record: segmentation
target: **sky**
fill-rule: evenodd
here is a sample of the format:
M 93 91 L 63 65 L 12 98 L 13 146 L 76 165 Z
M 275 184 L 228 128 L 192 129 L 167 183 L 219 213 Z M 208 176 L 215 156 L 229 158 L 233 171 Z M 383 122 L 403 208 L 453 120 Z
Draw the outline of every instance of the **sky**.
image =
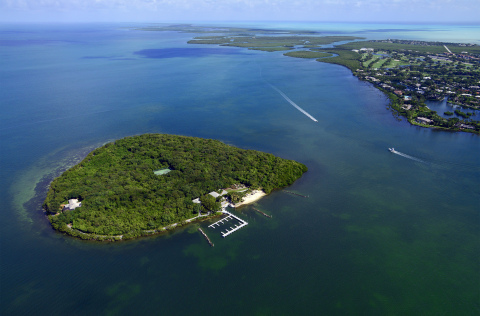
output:
M 323 22 L 380 22 L 473 23 L 480 24 L 480 0 L 0 0 L 0 22 L 155 22 L 159 23 L 166 22 L 234 21 L 300 21 Z

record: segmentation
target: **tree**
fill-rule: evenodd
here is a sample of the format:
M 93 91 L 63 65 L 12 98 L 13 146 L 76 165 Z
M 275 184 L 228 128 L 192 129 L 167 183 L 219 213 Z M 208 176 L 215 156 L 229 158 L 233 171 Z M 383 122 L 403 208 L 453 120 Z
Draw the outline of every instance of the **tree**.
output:
M 245 195 L 245 192 L 231 192 L 227 194 L 227 196 L 234 204 L 240 202 Z
M 217 202 L 215 198 L 211 195 L 209 194 L 207 194 L 200 197 L 200 200 L 202 204 L 208 211 L 215 212 L 220 210 L 221 206 L 220 202 Z
M 459 122 L 459 119 L 454 117 L 455 118 L 449 118 L 447 122 L 449 123 L 447 123 L 449 127 L 452 127 Z

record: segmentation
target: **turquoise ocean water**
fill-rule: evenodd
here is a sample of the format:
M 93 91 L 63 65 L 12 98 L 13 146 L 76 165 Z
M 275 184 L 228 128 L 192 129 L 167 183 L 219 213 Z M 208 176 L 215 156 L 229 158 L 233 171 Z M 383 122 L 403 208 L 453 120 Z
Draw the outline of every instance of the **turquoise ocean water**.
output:
M 372 86 L 356 79 L 347 68 L 260 51 L 185 44 L 195 34 L 138 31 L 130 28 L 141 24 L 87 25 L 0 25 L 0 203 L 3 215 L 0 225 L 1 315 L 97 315 L 159 314 L 170 315 L 200 314 L 263 315 L 474 315 L 480 313 L 480 159 L 480 138 L 474 134 L 441 132 L 412 126 L 391 115 L 386 97 Z M 224 239 L 216 231 L 207 229 L 209 223 L 193 224 L 166 235 L 110 244 L 79 241 L 54 232 L 40 209 L 49 181 L 94 148 L 114 139 L 147 132 L 176 134 L 218 139 L 241 148 L 262 150 L 307 164 L 309 171 L 287 190 L 310 196 L 304 199 L 277 190 L 254 206 L 274 216 L 269 220 L 247 206 L 234 212 L 250 224 Z M 479 25 L 398 25 L 380 24 L 252 23 L 248 26 L 316 30 L 328 35 L 337 34 L 365 36 L 370 39 L 393 38 L 479 43 Z M 319 121 L 314 122 L 293 107 L 268 84 L 272 84 Z M 202 226 L 216 245 L 211 249 L 196 229 Z M 392 147 L 408 156 L 391 154 L 386 148 Z

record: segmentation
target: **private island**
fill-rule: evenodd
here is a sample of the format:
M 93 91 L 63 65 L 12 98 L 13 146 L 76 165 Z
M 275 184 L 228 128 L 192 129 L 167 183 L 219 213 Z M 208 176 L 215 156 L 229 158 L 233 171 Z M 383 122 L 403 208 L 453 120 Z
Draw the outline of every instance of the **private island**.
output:
M 288 51 L 283 54 L 290 57 L 314 59 L 320 62 L 337 64 L 349 68 L 358 79 L 371 83 L 389 97 L 390 101 L 389 105 L 395 115 L 406 118 L 413 125 L 442 130 L 467 132 L 480 134 L 480 121 L 470 118 L 480 110 L 480 46 L 475 44 L 467 44 L 390 39 L 365 41 L 362 37 L 344 36 L 323 36 L 321 32 L 265 29 L 207 27 L 187 25 L 174 25 L 144 28 L 140 29 L 146 31 L 173 31 L 199 34 L 187 43 L 192 44 L 212 44 L 233 47 L 239 47 L 269 52 Z M 453 110 L 439 113 L 427 106 L 426 101 L 437 101 L 446 99 Z M 340 44 L 333 47 L 333 43 Z
M 299 162 L 280 158 L 268 153 L 237 148 L 215 140 L 163 134 L 146 134 L 125 138 L 109 143 L 89 153 L 83 161 L 66 171 L 52 182 L 43 205 L 53 228 L 68 235 L 89 240 L 111 241 L 128 239 L 160 233 L 186 224 L 190 222 L 222 215 L 228 205 L 237 207 L 246 203 L 250 203 L 277 189 L 290 185 L 307 171 L 307 167 Z

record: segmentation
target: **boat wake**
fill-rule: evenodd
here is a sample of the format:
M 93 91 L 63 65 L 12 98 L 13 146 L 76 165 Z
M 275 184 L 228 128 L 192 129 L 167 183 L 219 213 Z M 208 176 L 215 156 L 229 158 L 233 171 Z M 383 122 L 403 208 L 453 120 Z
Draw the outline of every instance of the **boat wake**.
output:
M 287 101 L 298 110 L 315 122 L 318 122 L 314 117 L 304 110 L 294 102 L 285 94 L 279 89 L 273 85 L 269 83 L 268 84 L 275 90 Z
M 417 158 L 398 151 L 393 148 L 389 148 L 389 151 L 395 154 L 414 161 L 439 169 L 446 170 L 451 170 L 453 167 L 456 171 L 463 170 L 470 173 L 480 172 L 480 169 L 478 165 L 468 163 L 464 163 L 457 161 L 448 161 L 429 158 L 428 160 L 422 159 Z
M 391 152 L 398 155 L 403 157 L 409 159 L 422 163 L 426 163 L 426 162 L 422 160 L 406 154 L 400 152 L 393 149 L 394 148 L 389 148 L 390 152 Z
M 275 86 L 273 85 L 269 82 L 263 77 L 263 73 L 262 69 L 258 63 L 256 59 L 255 61 L 259 68 L 260 72 L 260 76 L 264 82 L 268 84 L 271 88 L 278 92 L 283 98 L 298 110 L 305 115 L 315 122 L 318 122 L 318 120 L 316 119 L 311 115 L 299 106 L 288 97 L 288 96 Z

